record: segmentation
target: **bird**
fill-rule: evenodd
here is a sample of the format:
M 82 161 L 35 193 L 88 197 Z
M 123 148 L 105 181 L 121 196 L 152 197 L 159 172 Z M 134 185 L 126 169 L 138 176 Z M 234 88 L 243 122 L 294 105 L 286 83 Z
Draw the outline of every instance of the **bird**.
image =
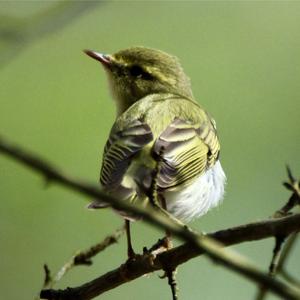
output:
M 160 50 L 140 46 L 136 46 L 119 51 L 114 54 L 105 54 L 90 50 L 83 50 L 86 54 L 101 63 L 107 75 L 111 93 L 116 105 L 116 118 L 108 137 L 104 150 L 100 175 L 100 185 L 105 192 L 130 203 L 139 203 L 146 207 L 151 204 L 151 198 L 154 181 L 156 196 L 161 207 L 176 218 L 186 223 L 204 215 L 212 208 L 218 205 L 223 199 L 226 177 L 220 162 L 220 145 L 215 121 L 197 101 L 193 95 L 190 79 L 185 73 L 177 57 Z M 135 254 L 131 242 L 130 223 L 139 218 L 119 210 L 120 215 L 125 219 L 127 238 L 127 253 L 129 258 L 133 258 Z M 90 203 L 89 208 L 104 208 L 110 205 L 98 200 Z

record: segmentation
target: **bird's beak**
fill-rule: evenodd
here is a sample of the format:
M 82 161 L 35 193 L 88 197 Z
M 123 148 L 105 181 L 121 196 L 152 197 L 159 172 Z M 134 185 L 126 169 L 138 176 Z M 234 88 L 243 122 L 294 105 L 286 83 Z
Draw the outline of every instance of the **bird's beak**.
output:
M 87 55 L 100 62 L 101 62 L 102 65 L 107 68 L 111 68 L 112 62 L 111 56 L 106 54 L 102 54 L 95 51 L 89 50 L 84 50 L 84 51 Z

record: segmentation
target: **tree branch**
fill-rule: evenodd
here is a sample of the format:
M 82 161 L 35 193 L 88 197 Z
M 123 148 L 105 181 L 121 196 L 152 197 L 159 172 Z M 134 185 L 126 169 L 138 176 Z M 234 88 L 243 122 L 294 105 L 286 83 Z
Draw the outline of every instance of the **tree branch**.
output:
M 187 243 L 160 254 L 155 259 L 149 255 L 140 256 L 136 261 L 131 261 L 81 286 L 74 288 L 69 288 L 65 290 L 45 290 L 41 292 L 41 297 L 47 299 L 79 299 L 91 299 L 109 290 L 149 273 L 163 269 L 166 262 L 170 268 L 175 268 L 179 265 L 184 263 L 193 258 L 201 255 L 205 252 L 194 247 L 191 244 Z M 281 218 L 261 221 L 227 229 L 208 234 L 209 237 L 215 239 L 225 246 L 229 246 L 251 241 L 259 240 L 275 236 L 278 234 L 289 234 L 292 232 L 300 230 L 300 213 L 295 215 Z M 284 298 L 288 300 L 293 298 Z
M 130 204 L 125 201 L 121 201 L 102 192 L 98 187 L 75 180 L 59 171 L 54 167 L 40 158 L 9 143 L 0 138 L 0 152 L 5 154 L 31 168 L 45 176 L 48 180 L 56 182 L 71 189 L 86 195 L 106 202 L 116 209 L 136 214 L 140 216 L 147 222 L 162 229 L 168 230 L 175 236 L 185 241 L 190 243 L 191 247 L 203 252 L 214 261 L 234 271 L 259 284 L 268 286 L 271 291 L 287 299 L 300 299 L 300 291 L 284 283 L 269 277 L 254 264 L 250 261 L 235 252 L 221 249 L 222 245 L 207 236 L 202 235 L 198 235 L 177 223 L 162 213 L 150 207 L 144 208 L 138 205 L 134 205 Z M 82 287 L 66 290 L 64 294 L 69 291 L 76 291 L 78 295 L 77 299 L 92 299 L 83 296 L 83 292 L 90 294 L 100 288 L 91 282 Z M 124 271 L 118 274 L 113 271 L 108 273 L 108 278 L 114 286 L 118 286 L 124 279 L 131 280 L 124 276 Z M 49 297 L 45 299 L 71 299 L 72 298 L 62 298 L 61 293 L 55 298 L 50 294 L 55 292 L 48 289 Z M 125 275 L 127 269 L 130 268 L 130 263 L 125 265 Z M 149 260 L 147 255 L 140 261 Z M 130 276 L 137 276 L 134 272 Z M 297 224 L 299 224 L 299 219 L 297 219 Z M 98 283 L 96 278 L 95 283 Z M 44 291 L 44 298 L 46 292 Z
M 6 64 L 29 45 L 34 41 L 38 39 L 60 30 L 68 24 L 74 21 L 86 12 L 92 9 L 97 5 L 105 1 L 58 1 L 58 3 L 53 4 L 45 10 L 42 11 L 28 18 L 17 18 L 4 15 L 0 15 L 1 20 L 3 21 L 0 25 L 0 40 L 4 45 L 1 50 L 2 50 L 0 60 L 0 67 Z

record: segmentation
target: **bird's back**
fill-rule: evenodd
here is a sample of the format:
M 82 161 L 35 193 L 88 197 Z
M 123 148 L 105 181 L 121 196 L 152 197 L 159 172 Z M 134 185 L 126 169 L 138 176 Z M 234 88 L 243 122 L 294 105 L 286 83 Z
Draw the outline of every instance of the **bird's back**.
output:
M 120 197 L 129 199 L 133 201 L 146 201 L 153 178 L 153 171 L 159 163 L 159 172 L 156 179 L 157 189 L 161 195 L 171 195 L 171 202 L 175 203 L 174 193 L 178 194 L 194 183 L 208 170 L 214 166 L 218 158 L 219 144 L 213 120 L 207 114 L 195 101 L 172 94 L 158 94 L 148 96 L 136 102 L 118 117 L 111 131 L 105 150 L 101 172 L 100 180 L 104 188 Z

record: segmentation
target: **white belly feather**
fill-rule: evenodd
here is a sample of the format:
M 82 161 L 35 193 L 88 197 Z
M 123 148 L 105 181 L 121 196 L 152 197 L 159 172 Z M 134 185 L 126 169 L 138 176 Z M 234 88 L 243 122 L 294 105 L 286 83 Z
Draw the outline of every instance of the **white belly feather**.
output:
M 167 203 L 167 210 L 177 218 L 185 222 L 188 222 L 207 213 L 208 210 L 218 205 L 222 200 L 224 193 L 224 186 L 226 181 L 226 177 L 219 161 L 217 161 L 214 165 L 198 178 L 189 186 L 185 187 L 181 190 L 167 192 L 163 194 Z

